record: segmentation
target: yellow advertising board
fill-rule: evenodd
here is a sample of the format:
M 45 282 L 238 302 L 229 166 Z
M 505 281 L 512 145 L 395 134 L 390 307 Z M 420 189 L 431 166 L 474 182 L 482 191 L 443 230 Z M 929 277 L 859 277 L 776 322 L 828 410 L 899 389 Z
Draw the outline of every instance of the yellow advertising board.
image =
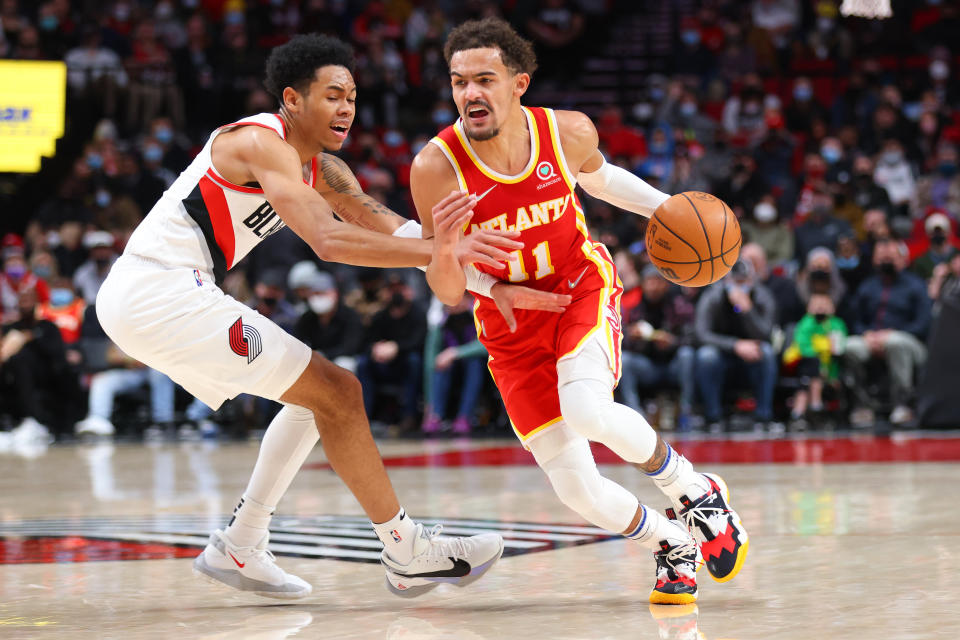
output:
M 5 60 L 0 62 L 0 172 L 13 172 L 30 173 L 39 171 L 41 156 L 53 156 L 56 142 L 64 133 L 66 78 L 66 65 L 59 61 L 35 61 Z

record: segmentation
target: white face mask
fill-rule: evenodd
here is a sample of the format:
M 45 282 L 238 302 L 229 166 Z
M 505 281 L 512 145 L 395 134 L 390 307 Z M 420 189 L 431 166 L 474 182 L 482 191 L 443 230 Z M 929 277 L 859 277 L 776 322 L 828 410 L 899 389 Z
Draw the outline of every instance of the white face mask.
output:
M 774 206 L 765 202 L 763 202 L 756 205 L 754 211 L 754 216 L 757 221 L 766 223 L 773 221 L 776 217 L 776 210 Z
M 319 294 L 308 297 L 308 304 L 310 308 L 315 314 L 322 315 L 332 310 L 336 302 L 336 298 L 331 295 Z

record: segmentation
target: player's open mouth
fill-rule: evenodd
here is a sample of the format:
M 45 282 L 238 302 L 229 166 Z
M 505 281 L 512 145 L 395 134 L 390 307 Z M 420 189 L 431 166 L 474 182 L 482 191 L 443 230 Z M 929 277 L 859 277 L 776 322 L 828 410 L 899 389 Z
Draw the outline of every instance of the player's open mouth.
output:
M 486 108 L 479 106 L 473 106 L 467 109 L 467 115 L 470 121 L 474 123 L 481 123 L 489 116 L 489 112 Z
M 341 124 L 333 124 L 330 128 L 336 136 L 344 140 L 347 136 L 349 131 L 349 126 Z

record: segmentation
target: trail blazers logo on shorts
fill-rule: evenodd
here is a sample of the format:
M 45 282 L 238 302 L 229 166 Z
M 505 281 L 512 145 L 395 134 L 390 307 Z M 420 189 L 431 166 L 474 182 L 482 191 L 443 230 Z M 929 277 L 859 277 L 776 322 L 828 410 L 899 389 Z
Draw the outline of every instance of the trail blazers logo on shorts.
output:
M 238 317 L 236 321 L 229 329 L 229 342 L 231 350 L 236 354 L 247 358 L 248 364 L 257 358 L 262 353 L 262 343 L 260 334 L 253 326 L 242 324 L 242 317 Z

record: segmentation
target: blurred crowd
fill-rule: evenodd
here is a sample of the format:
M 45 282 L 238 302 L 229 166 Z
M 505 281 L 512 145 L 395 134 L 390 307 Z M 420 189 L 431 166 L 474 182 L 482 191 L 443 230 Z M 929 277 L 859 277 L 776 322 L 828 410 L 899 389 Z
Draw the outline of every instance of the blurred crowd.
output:
M 646 220 L 581 194 L 594 237 L 611 248 L 623 279 L 624 375 L 617 394 L 665 430 L 804 429 L 830 415 L 865 426 L 881 418 L 903 426 L 914 422 L 914 392 L 926 358 L 926 339 L 940 300 L 960 283 L 960 170 L 960 85 L 956 81 L 960 10 L 946 2 L 893 2 L 896 20 L 843 19 L 836 1 L 716 0 L 680 3 L 670 9 L 674 55 L 617 104 L 591 109 L 606 157 L 668 193 L 702 189 L 725 199 L 740 219 L 746 245 L 731 276 L 704 290 L 673 287 L 649 266 L 642 238 Z M 613 24 L 641 14 L 635 3 L 610 0 L 368 0 L 181 0 L 93 2 L 0 0 L 0 56 L 15 59 L 64 59 L 68 66 L 68 110 L 84 108 L 99 115 L 89 139 L 24 227 L 2 237 L 0 379 L 4 430 L 66 437 L 73 433 L 209 436 L 265 425 L 276 405 L 241 397 L 215 415 L 163 376 L 131 361 L 108 343 L 93 313 L 96 291 L 133 229 L 198 150 L 212 129 L 246 114 L 277 109 L 260 82 L 268 50 L 298 32 L 323 31 L 351 41 L 357 52 L 358 116 L 343 154 L 367 192 L 402 215 L 416 217 L 408 193 L 410 160 L 436 131 L 456 119 L 441 44 L 450 27 L 467 18 L 502 14 L 534 41 L 542 64 L 533 82 L 576 89 L 586 77 L 577 61 L 596 52 Z M 368 410 L 381 434 L 506 432 L 506 417 L 484 369 L 485 352 L 476 339 L 468 301 L 453 309 L 431 300 L 420 271 L 359 269 L 322 263 L 287 229 L 266 241 L 229 275 L 225 288 L 361 378 Z

